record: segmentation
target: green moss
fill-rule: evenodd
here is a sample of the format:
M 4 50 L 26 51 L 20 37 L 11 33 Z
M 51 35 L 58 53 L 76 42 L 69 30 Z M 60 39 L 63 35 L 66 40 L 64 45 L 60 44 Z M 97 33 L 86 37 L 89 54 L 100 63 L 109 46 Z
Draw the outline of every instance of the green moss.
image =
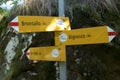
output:
M 8 72 L 7 77 L 6 75 L 5 80 L 11 80 L 16 76 L 18 76 L 22 70 L 21 69 L 23 68 L 24 62 L 20 61 L 20 57 L 22 52 L 20 51 L 22 51 L 20 47 L 19 46 L 19 50 L 17 50 L 15 55 L 12 61 L 11 60 L 10 69 Z
M 7 17 L 4 16 L 2 20 L 0 22 L 0 36 L 2 32 L 6 27 L 7 27 L 8 23 Z

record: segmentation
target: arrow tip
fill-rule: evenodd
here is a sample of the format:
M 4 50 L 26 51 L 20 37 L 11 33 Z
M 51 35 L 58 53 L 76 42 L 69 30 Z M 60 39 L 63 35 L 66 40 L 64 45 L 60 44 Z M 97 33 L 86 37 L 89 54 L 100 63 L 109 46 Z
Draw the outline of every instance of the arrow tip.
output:
M 109 42 L 113 40 L 113 39 L 118 33 L 114 31 L 114 30 L 109 27 L 107 27 L 108 30 Z
M 8 23 L 8 26 L 12 27 L 12 28 L 18 32 L 19 31 L 18 24 L 19 26 L 18 21 L 18 17 L 19 16 L 15 17 L 12 21 Z
M 30 59 L 29 54 L 30 54 L 30 50 L 29 50 L 24 54 L 26 55 L 28 59 Z

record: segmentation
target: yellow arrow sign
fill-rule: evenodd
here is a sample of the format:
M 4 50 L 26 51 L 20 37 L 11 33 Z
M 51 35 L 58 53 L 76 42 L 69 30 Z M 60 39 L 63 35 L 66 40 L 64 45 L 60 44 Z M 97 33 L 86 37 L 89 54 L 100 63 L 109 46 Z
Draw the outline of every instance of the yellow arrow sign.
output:
M 27 56 L 29 56 L 29 59 L 32 60 L 38 60 L 51 61 L 66 61 L 66 57 L 65 46 L 55 47 L 57 46 L 51 46 L 49 47 L 36 47 L 30 48 L 27 52 Z
M 106 26 L 101 26 L 99 27 L 90 28 L 78 29 L 68 31 L 56 32 L 55 33 L 55 44 L 58 45 L 70 45 L 85 44 L 89 44 L 104 43 L 109 43 L 113 38 L 116 34 L 113 30 Z
M 66 30 L 70 30 L 70 25 L 69 18 L 67 17 L 52 17 L 48 16 L 50 17 L 46 16 L 17 16 L 16 18 L 12 20 L 9 24 L 9 26 L 13 27 L 15 30 L 21 33 L 30 32 L 36 32 L 51 31 L 59 31 Z

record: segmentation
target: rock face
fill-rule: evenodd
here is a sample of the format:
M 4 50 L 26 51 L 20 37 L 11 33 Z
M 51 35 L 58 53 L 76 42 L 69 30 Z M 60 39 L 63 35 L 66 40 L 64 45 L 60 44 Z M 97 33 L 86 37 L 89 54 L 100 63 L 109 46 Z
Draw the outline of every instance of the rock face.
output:
M 3 18 L 0 23 L 0 76 L 0 80 L 56 80 L 57 77 L 56 74 L 55 62 L 50 62 L 38 61 L 36 62 L 28 60 L 28 59 L 24 53 L 30 48 L 28 47 L 49 46 L 53 46 L 54 44 L 54 32 L 30 33 L 20 34 L 8 26 L 7 25 L 12 19 L 19 15 L 23 15 L 50 16 L 56 16 L 58 15 L 57 10 L 57 0 L 30 0 L 32 1 L 25 0 L 25 3 L 19 6 L 17 6 L 10 11 L 9 15 Z M 82 45 L 66 46 L 67 62 L 67 74 L 68 80 L 119 80 L 120 78 L 120 47 L 120 35 L 118 34 L 116 38 L 113 41 L 108 44 L 102 44 L 86 45 Z M 66 13 L 64 14 L 69 17 L 71 21 L 71 25 L 72 29 L 88 27 L 92 27 L 100 25 L 107 25 L 113 28 L 115 31 L 120 32 L 120 27 L 119 29 L 120 23 L 120 17 L 119 13 L 120 9 L 119 2 L 118 0 L 112 1 L 114 0 L 101 0 L 96 2 L 93 0 L 65 0 L 66 2 L 65 6 L 66 4 L 65 10 L 66 8 Z

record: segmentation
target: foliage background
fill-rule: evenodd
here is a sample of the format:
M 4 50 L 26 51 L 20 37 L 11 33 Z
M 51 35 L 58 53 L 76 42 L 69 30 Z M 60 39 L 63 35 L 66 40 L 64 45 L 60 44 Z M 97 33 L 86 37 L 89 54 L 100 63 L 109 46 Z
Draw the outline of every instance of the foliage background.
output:
M 36 15 L 43 16 L 58 16 L 58 0 L 24 0 L 25 2 L 21 5 L 15 5 L 11 11 L 10 10 L 9 14 L 3 17 L 0 23 L 0 36 L 1 34 L 0 41 L 0 79 L 5 80 L 56 80 L 56 68 L 59 68 L 55 66 L 54 67 L 55 62 L 42 62 L 40 61 L 35 64 L 33 61 L 29 61 L 24 54 L 22 57 L 20 56 L 23 54 L 22 50 L 27 51 L 28 47 L 43 46 L 49 46 L 54 45 L 54 34 L 50 32 L 46 33 L 34 33 L 20 34 L 16 34 L 14 30 L 7 26 L 8 23 L 17 16 L 20 15 L 33 15 L 38 16 Z M 114 40 L 108 44 L 99 44 L 87 45 L 83 45 L 65 46 L 67 47 L 66 51 L 67 55 L 67 70 L 68 80 L 120 80 L 120 35 L 118 34 Z M 104 25 L 107 25 L 119 33 L 120 31 L 120 1 L 118 0 L 65 0 L 65 15 L 69 17 L 71 22 L 71 25 L 72 29 L 80 28 L 93 27 Z M 11 61 L 10 63 L 7 59 L 7 55 L 10 54 L 14 54 L 11 52 L 6 52 L 7 47 L 11 49 L 16 54 L 10 59 Z M 10 41 L 13 41 L 15 45 L 18 42 L 17 46 L 12 46 L 8 45 Z M 37 34 L 34 37 L 33 34 Z M 10 68 L 8 70 L 6 66 Z

